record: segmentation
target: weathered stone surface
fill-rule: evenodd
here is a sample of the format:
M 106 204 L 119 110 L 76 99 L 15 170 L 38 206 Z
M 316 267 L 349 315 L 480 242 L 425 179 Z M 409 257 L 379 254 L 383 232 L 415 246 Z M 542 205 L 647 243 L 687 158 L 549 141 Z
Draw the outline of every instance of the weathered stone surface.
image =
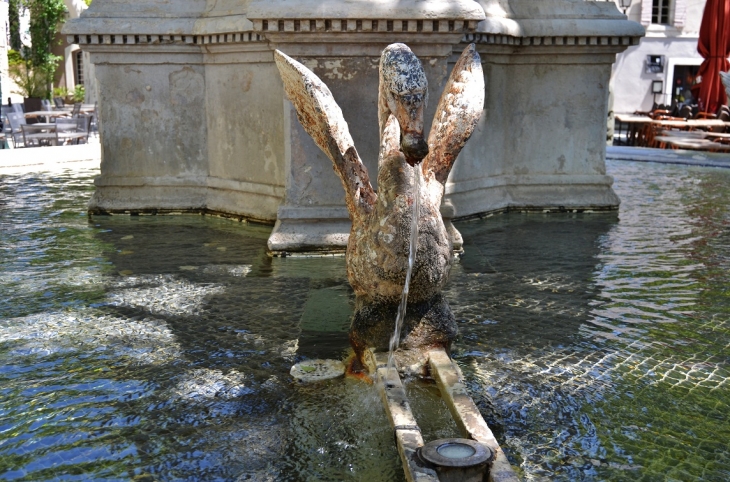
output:
M 414 216 L 415 196 L 419 196 L 418 243 L 408 298 L 409 308 L 402 335 L 407 348 L 438 345 L 448 347 L 456 334 L 455 320 L 440 292 L 448 277 L 452 256 L 452 242 L 439 211 L 444 190 L 443 185 L 456 157 L 476 125 L 482 109 L 484 89 L 480 60 L 473 45 L 466 48 L 453 71 L 440 100 L 427 147 L 423 137 L 423 114 L 427 99 L 427 81 L 420 62 L 404 44 L 392 44 L 384 50 L 380 61 L 379 117 L 381 132 L 377 195 L 370 184 L 367 171 L 356 151 L 341 111 L 324 83 L 302 65 L 277 50 L 276 57 L 286 92 L 295 107 L 302 126 L 332 161 L 345 189 L 345 197 L 352 224 L 347 253 L 348 278 L 357 296 L 357 306 L 351 330 L 351 342 L 359 356 L 370 346 L 384 348 L 392 330 L 407 273 L 411 227 Z M 415 190 L 417 174 L 424 178 L 419 189 Z
M 448 350 L 452 341 L 458 335 L 454 316 L 443 296 L 439 294 L 427 301 L 409 303 L 403 325 L 401 336 L 400 350 L 421 350 L 425 347 L 443 347 Z M 397 302 L 378 300 L 362 296 L 357 298 L 355 311 L 350 330 L 350 342 L 358 356 L 370 347 L 379 350 L 387 350 L 390 337 L 392 336 L 398 308 Z
M 335 169 L 343 184 L 346 194 L 345 200 L 350 214 L 359 219 L 372 209 L 376 196 L 370 182 L 367 170 L 363 164 L 355 148 L 341 110 L 327 87 L 321 80 L 302 65 L 276 50 L 275 57 L 284 85 L 285 92 L 294 105 L 301 124 L 319 147 L 333 161 Z
M 447 353 L 441 350 L 433 350 L 428 353 L 431 374 L 436 381 L 443 398 L 463 436 L 477 441 L 490 448 L 495 455 L 489 474 L 489 482 L 519 482 L 518 478 L 512 469 L 507 458 L 486 422 L 477 408 L 468 392 L 460 370 L 450 359 Z
M 341 0 L 298 0 L 296 10 L 292 9 L 291 1 L 286 0 L 252 0 L 248 10 L 248 17 L 253 19 L 286 18 L 303 18 L 322 19 L 349 18 L 378 19 L 382 18 L 393 19 L 465 19 L 478 21 L 484 19 L 484 13 L 477 3 L 470 0 L 453 0 L 446 2 L 442 0 L 401 0 L 397 1 Z
M 377 91 L 378 61 L 382 49 L 391 42 L 406 42 L 422 61 L 432 100 L 439 96 L 454 60 L 465 46 L 459 42 L 475 42 L 482 57 L 487 85 L 485 115 L 454 165 L 441 210 L 445 218 L 468 216 L 506 209 L 615 209 L 618 202 L 604 167 L 605 97 L 615 54 L 636 43 L 643 32 L 641 26 L 625 19 L 611 2 L 587 2 L 580 0 L 350 0 L 346 1 L 234 0 L 97 0 L 80 17 L 65 22 L 64 33 L 90 55 L 90 62 L 100 68 L 86 88 L 98 87 L 103 162 L 91 212 L 167 211 L 215 212 L 277 224 L 269 240 L 272 252 L 345 250 L 350 228 L 339 179 L 330 171 L 332 164 L 300 127 L 275 72 L 273 49 L 277 48 L 298 59 L 326 82 L 350 123 L 352 137 L 377 189 L 375 174 L 379 143 Z M 162 85 L 173 69 L 188 67 L 201 75 L 203 94 L 187 98 L 175 93 L 178 103 L 170 103 L 172 86 Z M 436 108 L 433 100 L 424 113 L 430 119 Z M 450 229 L 456 248 L 459 233 Z

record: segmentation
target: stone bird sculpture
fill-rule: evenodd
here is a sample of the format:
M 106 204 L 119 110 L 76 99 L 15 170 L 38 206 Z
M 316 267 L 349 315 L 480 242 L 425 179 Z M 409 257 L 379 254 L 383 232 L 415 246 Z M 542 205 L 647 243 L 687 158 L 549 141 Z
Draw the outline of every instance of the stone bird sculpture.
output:
M 388 46 L 382 53 L 379 68 L 378 116 L 381 142 L 378 163 L 378 191 L 373 190 L 368 172 L 358 154 L 341 111 L 328 88 L 317 76 L 301 64 L 277 50 L 274 55 L 287 96 L 293 104 L 304 129 L 331 160 L 345 190 L 345 198 L 352 224 L 346 255 L 348 279 L 356 295 L 356 309 L 350 331 L 350 340 L 360 362 L 367 347 L 386 348 L 392 332 L 407 272 L 411 226 L 415 196 L 419 196 L 418 243 L 408 297 L 408 308 L 401 340 L 402 349 L 422 349 L 433 346 L 443 346 L 448 349 L 457 332 L 454 317 L 440 292 L 447 280 L 452 260 L 452 244 L 439 211 L 447 178 L 456 158 L 475 128 L 483 109 L 485 90 L 480 58 L 473 44 L 465 49 L 452 71 L 439 102 L 427 142 L 423 133 L 423 116 L 428 99 L 427 78 L 419 60 L 406 45 L 398 43 Z M 419 192 L 413 192 L 417 169 L 422 177 Z

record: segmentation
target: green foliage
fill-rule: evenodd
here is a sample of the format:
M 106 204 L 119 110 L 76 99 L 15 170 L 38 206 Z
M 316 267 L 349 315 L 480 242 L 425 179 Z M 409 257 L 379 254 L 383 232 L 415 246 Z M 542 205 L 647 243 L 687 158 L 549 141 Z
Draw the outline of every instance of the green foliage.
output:
M 35 97 L 48 98 L 50 93 L 49 85 L 51 84 L 55 70 L 55 64 L 51 67 L 32 67 L 29 62 L 22 62 L 9 67 L 9 74 L 19 89 L 13 92 L 21 95 L 26 98 Z
M 9 0 L 8 5 L 8 19 L 9 29 L 10 45 L 11 49 L 18 51 L 22 48 L 22 44 L 20 34 L 20 22 L 19 20 L 21 11 L 24 7 L 21 0 Z
M 85 99 L 85 89 L 84 85 L 76 85 L 73 93 L 72 96 L 73 101 L 78 103 L 79 102 L 83 102 Z
M 31 37 L 31 44 L 29 58 L 33 67 L 44 67 L 53 65 L 54 70 L 60 58 L 51 53 L 51 48 L 61 23 L 63 22 L 66 11 L 67 11 L 63 0 L 26 0 L 30 13 L 30 24 L 29 29 Z
M 59 98 L 65 99 L 68 97 L 69 93 L 67 88 L 62 86 L 60 86 L 53 89 L 53 96 L 56 97 L 61 97 Z
M 84 0 L 87 6 L 90 6 L 92 2 L 92 0 Z
M 10 66 L 12 66 L 24 63 L 24 60 L 22 56 L 18 51 L 11 49 L 9 49 L 7 54 L 9 67 Z
M 11 45 L 13 49 L 7 56 L 10 64 L 9 73 L 20 89 L 16 92 L 26 97 L 36 97 L 49 98 L 51 93 L 53 77 L 60 58 L 51 52 L 51 48 L 65 16 L 67 10 L 63 0 L 10 0 L 9 7 Z M 31 46 L 21 45 L 18 17 L 21 9 L 27 9 L 30 13 L 30 23 L 29 30 L 31 38 Z

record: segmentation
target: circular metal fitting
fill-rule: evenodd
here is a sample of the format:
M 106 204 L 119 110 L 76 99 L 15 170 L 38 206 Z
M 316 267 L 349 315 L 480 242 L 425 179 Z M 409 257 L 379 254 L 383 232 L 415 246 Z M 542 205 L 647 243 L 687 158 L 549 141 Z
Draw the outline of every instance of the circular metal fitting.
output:
M 451 438 L 432 441 L 420 448 L 419 453 L 420 458 L 424 461 L 438 467 L 467 468 L 486 464 L 490 462 L 495 454 L 487 447 L 473 440 L 457 438 Z

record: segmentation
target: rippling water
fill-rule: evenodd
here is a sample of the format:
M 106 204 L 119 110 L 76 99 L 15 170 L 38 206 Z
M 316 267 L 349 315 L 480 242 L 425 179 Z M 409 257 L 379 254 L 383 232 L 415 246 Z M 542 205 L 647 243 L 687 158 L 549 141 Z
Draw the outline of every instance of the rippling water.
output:
M 92 191 L 93 170 L 0 177 L 0 433 L 0 480 L 400 480 L 404 479 L 391 432 L 375 389 L 358 381 L 340 379 L 311 386 L 296 384 L 288 375 L 291 364 L 308 357 L 344 358 L 348 353 L 347 329 L 353 305 L 342 258 L 269 259 L 264 252 L 269 229 L 201 216 L 86 217 L 85 205 Z M 728 259 L 730 255 L 730 171 L 616 161 L 608 164 L 622 202 L 620 214 L 503 215 L 457 225 L 464 237 L 466 254 L 454 269 L 446 293 L 462 329 L 454 351 L 477 402 L 515 466 L 527 480 L 701 480 L 730 481 L 730 382 L 730 319 Z M 427 440 L 454 435 L 455 429 L 432 387 L 413 381 L 407 387 Z

